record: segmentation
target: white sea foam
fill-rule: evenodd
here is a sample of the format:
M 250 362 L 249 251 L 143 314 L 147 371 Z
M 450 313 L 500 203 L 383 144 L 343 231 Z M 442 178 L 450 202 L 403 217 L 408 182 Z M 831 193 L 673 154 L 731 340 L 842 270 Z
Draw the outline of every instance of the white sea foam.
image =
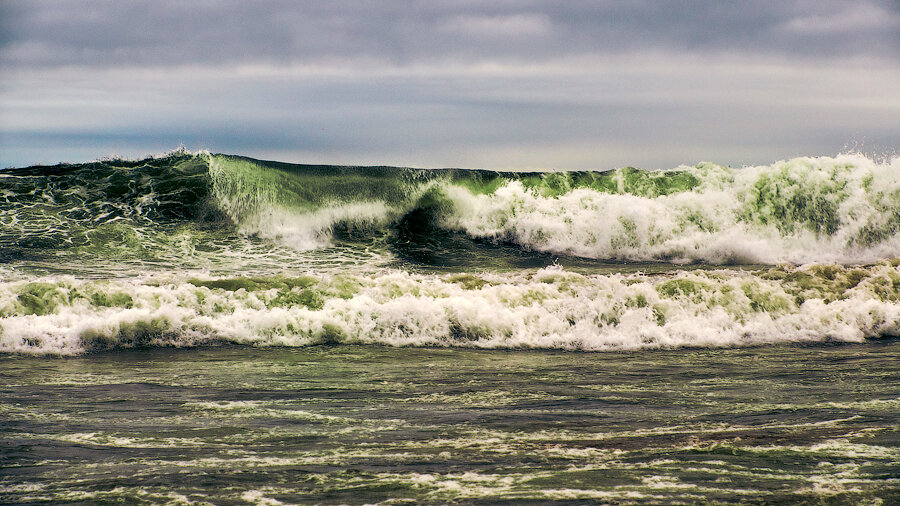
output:
M 182 279 L 92 282 L 66 278 L 46 278 L 37 282 L 15 281 L 0 284 L 0 351 L 71 355 L 94 349 L 136 346 L 190 346 L 221 341 L 259 346 L 301 346 L 320 343 L 366 343 L 402 346 L 457 346 L 491 348 L 551 348 L 588 351 L 689 346 L 714 347 L 831 340 L 849 342 L 900 334 L 900 267 L 884 264 L 864 269 L 812 266 L 794 270 L 775 269 L 756 274 L 739 271 L 684 271 L 664 276 L 626 275 L 583 275 L 554 268 L 529 273 L 470 275 L 426 275 L 392 271 L 377 275 L 337 275 L 291 282 L 275 278 L 220 285 Z
M 619 173 L 619 194 L 588 188 L 575 188 L 560 194 L 545 195 L 517 181 L 510 181 L 491 194 L 476 195 L 459 185 L 446 188 L 454 210 L 442 216 L 442 225 L 478 237 L 509 241 L 537 250 L 589 257 L 640 260 L 705 261 L 715 263 L 791 263 L 828 262 L 859 264 L 900 256 L 900 157 L 881 164 L 859 154 L 833 157 L 799 158 L 764 166 L 733 169 L 706 164 L 676 169 L 695 178 L 700 183 L 691 190 L 658 195 L 637 190 L 630 194 Z
M 247 234 L 274 240 L 301 251 L 324 248 L 331 245 L 332 229 L 337 224 L 354 227 L 374 228 L 386 224 L 394 214 L 384 202 L 359 202 L 321 208 L 304 213 L 276 206 L 261 209 L 251 216 L 245 217 L 240 224 L 241 231 Z

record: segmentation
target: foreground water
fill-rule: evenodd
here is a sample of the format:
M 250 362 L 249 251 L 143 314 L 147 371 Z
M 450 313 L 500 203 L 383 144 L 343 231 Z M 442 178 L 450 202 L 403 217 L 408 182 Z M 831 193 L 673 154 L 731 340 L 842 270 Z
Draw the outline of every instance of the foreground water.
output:
M 599 502 L 630 503 L 758 502 L 808 504 L 896 504 L 900 499 L 900 363 L 900 340 L 855 345 L 774 346 L 737 349 L 583 353 L 352 346 L 261 349 L 225 347 L 188 350 L 159 349 L 51 360 L 9 355 L 0 359 L 1 502 L 20 503 L 138 504 L 143 503 L 213 504 L 486 502 L 491 503 Z

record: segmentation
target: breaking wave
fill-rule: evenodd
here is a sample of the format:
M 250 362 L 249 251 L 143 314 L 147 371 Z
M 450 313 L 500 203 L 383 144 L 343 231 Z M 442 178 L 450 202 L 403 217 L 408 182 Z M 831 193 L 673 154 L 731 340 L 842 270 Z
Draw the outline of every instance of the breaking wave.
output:
M 525 249 L 597 259 L 676 262 L 704 262 L 716 264 L 830 262 L 856 265 L 900 256 L 900 161 L 878 163 L 861 155 L 841 155 L 836 157 L 800 158 L 765 166 L 736 169 L 708 164 L 661 172 L 651 172 L 628 168 L 604 172 L 508 173 L 491 171 L 292 166 L 223 156 L 210 156 L 210 169 L 218 203 L 246 233 L 277 239 L 301 249 L 318 248 L 329 244 L 334 228 L 373 229 L 395 224 L 406 216 L 427 221 L 417 229 L 460 232 L 474 238 L 516 245 Z
M 222 343 L 296 346 L 345 343 L 597 350 L 698 346 L 734 346 L 781 342 L 857 341 L 900 334 L 900 159 L 881 162 L 857 154 L 801 158 L 739 169 L 707 164 L 657 172 L 626 168 L 610 171 L 528 172 L 303 165 L 261 161 L 239 156 L 180 152 L 140 161 L 107 160 L 86 164 L 0 170 L 0 351 L 67 355 L 97 350 L 149 346 L 189 346 Z
M 319 344 L 379 344 L 405 346 L 455 346 L 489 348 L 532 348 L 594 351 L 651 348 L 744 346 L 768 343 L 845 342 L 900 335 L 900 267 L 885 263 L 870 267 L 811 266 L 799 268 L 773 268 L 755 272 L 735 270 L 681 271 L 664 275 L 585 275 L 551 267 L 532 272 L 429 275 L 395 271 L 374 276 L 344 275 L 82 281 L 69 277 L 12 282 L 0 284 L 0 313 L 2 320 L 0 351 L 68 355 L 107 349 L 232 343 L 259 346 L 303 346 Z
M 512 245 L 527 250 L 597 259 L 724 264 L 832 263 L 863 264 L 900 256 L 900 158 L 881 163 L 857 154 L 787 160 L 770 165 L 737 169 L 709 164 L 658 172 L 627 168 L 603 172 L 519 173 L 453 169 L 423 169 L 297 165 L 255 160 L 238 156 L 177 153 L 166 157 L 135 162 L 108 161 L 74 166 L 36 167 L 4 171 L 0 177 L 2 186 L 0 243 L 8 256 L 15 251 L 117 243 L 140 242 L 144 250 L 171 246 L 154 244 L 160 227 L 206 224 L 277 242 L 300 251 L 334 246 L 336 232 L 379 235 L 399 227 L 412 234 L 457 232 L 481 241 Z

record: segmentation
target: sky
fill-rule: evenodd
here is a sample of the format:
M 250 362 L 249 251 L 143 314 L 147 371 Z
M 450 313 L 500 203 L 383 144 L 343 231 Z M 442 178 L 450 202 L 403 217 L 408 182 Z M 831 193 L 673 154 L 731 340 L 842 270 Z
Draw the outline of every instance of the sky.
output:
M 900 1 L 861 0 L 737 1 L 528 1 L 288 1 L 176 0 L 132 1 L 0 0 L 0 167 L 84 161 L 113 156 L 136 158 L 181 147 L 291 162 L 512 169 L 607 169 L 625 166 L 660 169 L 707 161 L 735 166 L 766 164 L 791 157 L 828 155 L 857 150 L 881 156 L 893 156 L 900 145 Z

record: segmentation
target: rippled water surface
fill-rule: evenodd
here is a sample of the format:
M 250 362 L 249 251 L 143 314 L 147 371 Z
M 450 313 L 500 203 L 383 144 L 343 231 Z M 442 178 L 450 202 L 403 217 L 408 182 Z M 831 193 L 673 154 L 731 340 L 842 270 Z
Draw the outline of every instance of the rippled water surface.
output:
M 897 504 L 900 500 L 900 341 L 891 339 L 859 344 L 585 353 L 351 346 L 261 349 L 232 347 L 125 351 L 58 359 L 12 355 L 0 356 L 0 503 L 110 504 L 161 503 L 228 504 L 445 503 L 509 503 L 584 502 L 643 503 L 750 502 L 814 504 Z

